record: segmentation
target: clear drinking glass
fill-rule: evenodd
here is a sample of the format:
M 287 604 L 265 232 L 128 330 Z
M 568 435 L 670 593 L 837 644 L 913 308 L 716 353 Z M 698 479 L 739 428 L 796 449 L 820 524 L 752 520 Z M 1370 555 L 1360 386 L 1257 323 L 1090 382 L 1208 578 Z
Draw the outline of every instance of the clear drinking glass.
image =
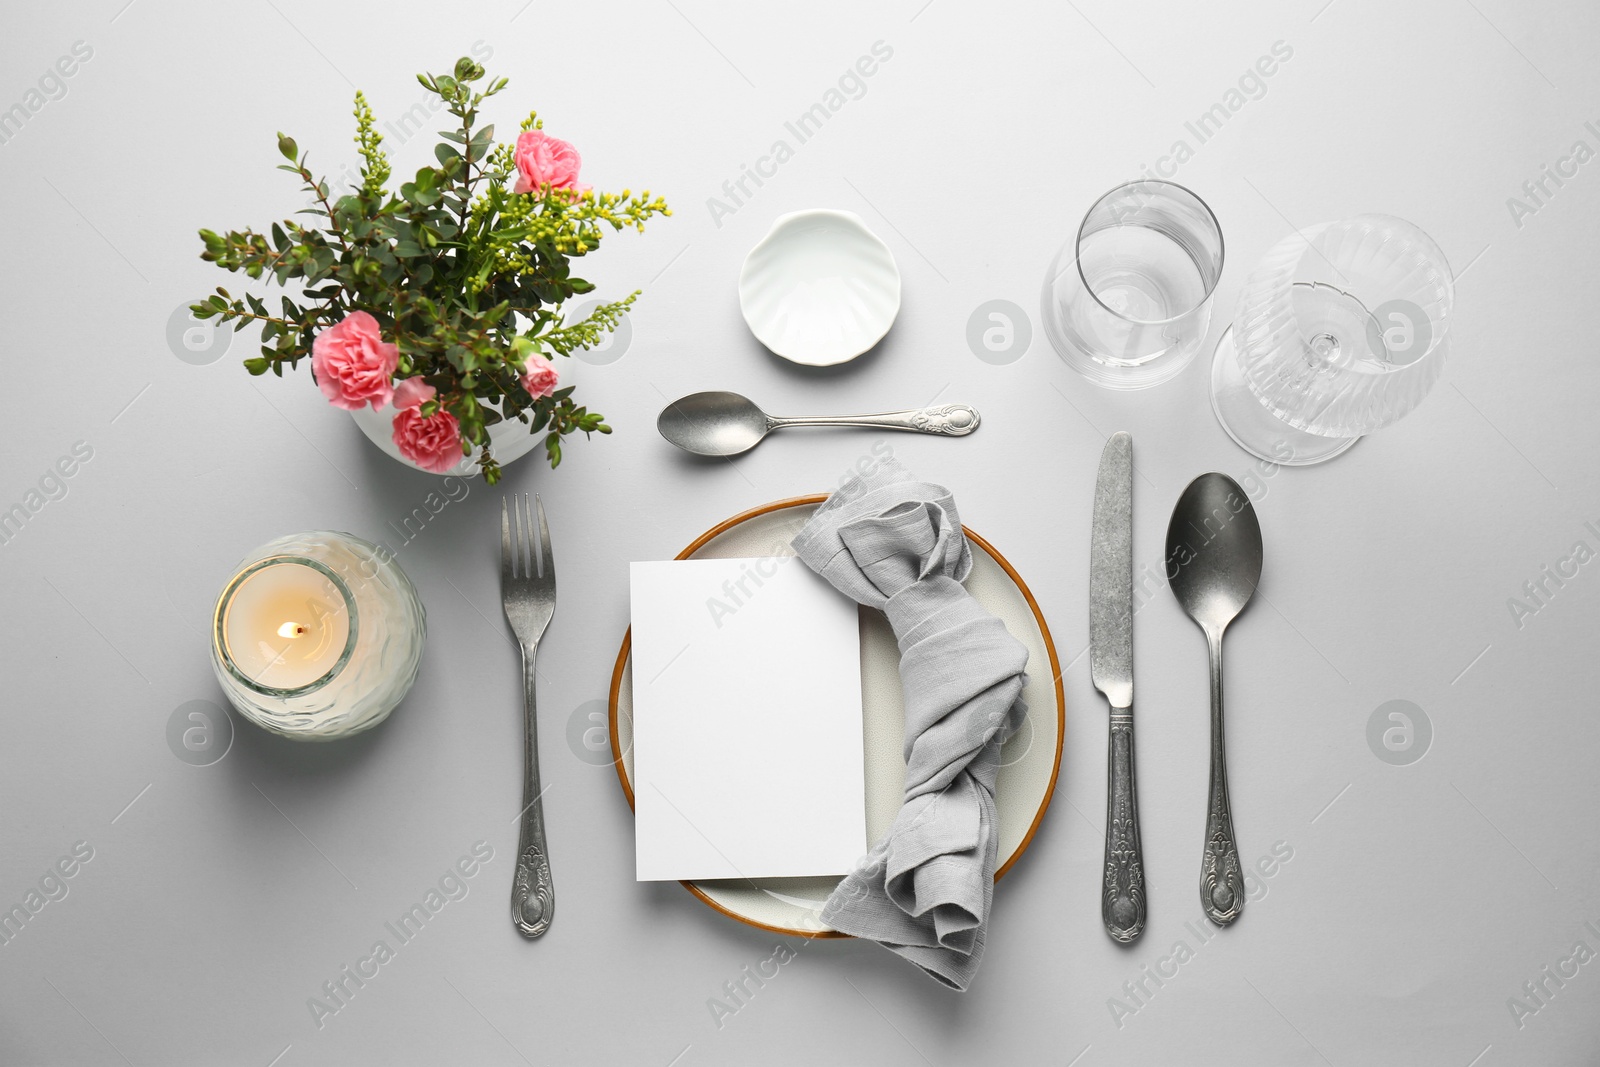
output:
M 1206 203 L 1188 189 L 1168 181 L 1144 180 L 1118 186 L 1100 198 L 1088 211 L 1074 239 L 1066 243 L 1053 259 L 1043 285 L 1042 314 L 1045 330 L 1058 354 L 1071 366 L 1099 385 L 1120 389 L 1143 388 L 1169 380 L 1186 366 L 1204 339 L 1209 323 L 1212 297 L 1224 264 L 1224 241 L 1218 222 Z
M 1345 451 L 1362 435 L 1391 424 L 1416 407 L 1441 375 L 1448 348 L 1448 327 L 1453 301 L 1453 278 L 1445 256 L 1432 239 L 1413 224 L 1392 216 L 1369 214 L 1320 225 L 1289 235 L 1272 248 L 1243 285 L 1233 325 L 1218 342 L 1212 370 L 1212 407 L 1225 430 L 1248 452 L 1280 464 L 1303 465 L 1321 462 Z

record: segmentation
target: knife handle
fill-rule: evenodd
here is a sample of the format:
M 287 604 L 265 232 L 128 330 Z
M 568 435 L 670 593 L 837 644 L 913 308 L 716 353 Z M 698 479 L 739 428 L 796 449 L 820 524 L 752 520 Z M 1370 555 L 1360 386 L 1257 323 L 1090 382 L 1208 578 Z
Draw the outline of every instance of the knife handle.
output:
M 1125 944 L 1133 942 L 1143 931 L 1147 912 L 1145 887 L 1138 819 L 1134 767 L 1134 736 L 1132 712 L 1130 708 L 1111 709 L 1108 748 L 1108 789 L 1102 917 L 1108 933 L 1115 941 Z

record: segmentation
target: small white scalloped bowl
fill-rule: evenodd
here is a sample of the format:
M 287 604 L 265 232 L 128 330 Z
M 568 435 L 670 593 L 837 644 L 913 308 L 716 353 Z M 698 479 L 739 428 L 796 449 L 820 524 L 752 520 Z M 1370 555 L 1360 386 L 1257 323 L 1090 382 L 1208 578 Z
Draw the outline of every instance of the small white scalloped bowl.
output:
M 902 282 L 891 250 L 851 211 L 814 209 L 782 215 L 746 257 L 739 279 L 739 301 L 745 321 L 759 341 L 778 356 L 802 365 L 829 366 L 849 361 L 871 349 L 889 331 L 899 311 Z

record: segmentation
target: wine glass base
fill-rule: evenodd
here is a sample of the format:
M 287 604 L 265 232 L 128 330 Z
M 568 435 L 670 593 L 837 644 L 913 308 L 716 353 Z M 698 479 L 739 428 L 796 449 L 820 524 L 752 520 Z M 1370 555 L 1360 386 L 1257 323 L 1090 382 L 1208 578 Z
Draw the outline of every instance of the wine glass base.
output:
M 1239 365 L 1231 325 L 1219 340 L 1212 363 L 1210 396 L 1213 410 L 1221 426 L 1240 447 L 1255 456 L 1276 464 L 1290 466 L 1310 465 L 1326 461 L 1347 451 L 1360 437 L 1343 438 L 1322 436 L 1297 429 L 1279 419 L 1257 400 L 1245 380 Z

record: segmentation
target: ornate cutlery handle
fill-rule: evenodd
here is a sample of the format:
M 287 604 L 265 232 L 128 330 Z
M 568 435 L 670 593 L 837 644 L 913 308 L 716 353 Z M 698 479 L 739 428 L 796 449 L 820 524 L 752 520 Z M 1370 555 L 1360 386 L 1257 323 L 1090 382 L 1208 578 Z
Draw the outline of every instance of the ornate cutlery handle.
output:
M 1126 944 L 1138 939 L 1145 925 L 1147 908 L 1138 819 L 1134 770 L 1134 740 L 1132 708 L 1111 710 L 1108 750 L 1108 789 L 1102 917 L 1108 933 L 1114 940 Z
M 964 436 L 976 430 L 981 420 L 979 413 L 967 404 L 948 404 L 934 407 L 875 414 L 847 416 L 825 416 L 769 417 L 772 428 L 788 426 L 841 426 L 891 429 L 947 436 Z
M 1208 918 L 1217 925 L 1227 925 L 1239 917 L 1244 901 L 1244 888 L 1229 799 L 1225 754 L 1221 646 L 1221 635 L 1207 631 L 1211 684 L 1211 760 L 1208 809 L 1200 888 L 1202 906 Z
M 525 938 L 536 938 L 548 930 L 554 911 L 554 892 L 543 817 L 537 744 L 535 646 L 522 648 L 525 697 L 525 771 L 522 812 L 511 904 L 512 921 Z

